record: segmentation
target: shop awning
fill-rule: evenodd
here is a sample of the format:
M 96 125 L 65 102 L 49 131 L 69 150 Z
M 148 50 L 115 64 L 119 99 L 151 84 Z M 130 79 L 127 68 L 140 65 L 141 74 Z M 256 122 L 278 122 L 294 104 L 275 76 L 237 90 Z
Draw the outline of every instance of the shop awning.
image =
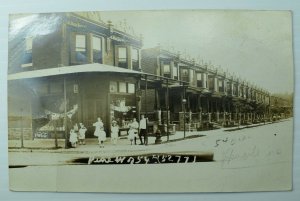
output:
M 24 79 L 35 78 L 52 76 L 63 75 L 79 73 L 95 72 L 96 73 L 119 73 L 137 75 L 135 74 L 146 75 L 146 73 L 141 72 L 123 68 L 108 65 L 96 63 L 93 64 L 89 64 L 70 66 L 59 67 L 37 70 L 22 72 L 17 73 L 8 75 L 8 80 L 13 80 Z

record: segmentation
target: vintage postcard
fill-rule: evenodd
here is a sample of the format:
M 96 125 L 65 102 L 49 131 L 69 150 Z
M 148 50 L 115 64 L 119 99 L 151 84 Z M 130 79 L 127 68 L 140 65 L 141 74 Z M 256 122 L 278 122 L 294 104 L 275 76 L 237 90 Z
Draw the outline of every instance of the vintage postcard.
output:
M 8 72 L 8 139 L 10 189 L 14 191 L 106 192 L 230 192 L 253 191 L 280 191 L 292 189 L 293 134 L 293 100 L 294 86 L 292 36 L 292 13 L 288 11 L 206 10 L 164 10 L 160 11 L 125 11 L 13 14 L 9 17 Z

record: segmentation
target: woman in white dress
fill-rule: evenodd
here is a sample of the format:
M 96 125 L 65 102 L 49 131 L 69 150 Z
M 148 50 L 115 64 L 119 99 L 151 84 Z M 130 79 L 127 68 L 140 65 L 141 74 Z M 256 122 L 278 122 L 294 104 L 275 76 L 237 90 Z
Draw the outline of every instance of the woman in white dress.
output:
M 97 122 L 96 122 L 92 125 L 96 127 L 95 128 L 94 136 L 97 136 L 98 137 L 98 141 L 100 148 L 102 147 L 103 149 L 104 145 L 105 144 L 103 144 L 106 139 L 106 134 L 104 130 L 104 125 L 100 117 L 99 119 L 98 117 Z

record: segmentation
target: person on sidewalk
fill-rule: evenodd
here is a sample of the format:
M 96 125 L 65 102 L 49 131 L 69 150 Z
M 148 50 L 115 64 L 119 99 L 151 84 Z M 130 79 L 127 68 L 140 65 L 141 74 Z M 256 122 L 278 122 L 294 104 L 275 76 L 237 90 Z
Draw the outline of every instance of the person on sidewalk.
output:
M 81 144 L 85 145 L 85 134 L 87 130 L 87 129 L 83 124 L 83 123 L 78 124 L 80 125 L 79 134 L 79 138 L 78 136 L 79 140 L 79 144 L 81 145 Z
M 98 143 L 100 147 L 100 148 L 104 148 L 104 142 L 106 139 L 106 134 L 104 130 L 104 125 L 101 119 L 101 118 L 98 117 L 97 122 L 96 122 L 92 125 L 96 127 L 95 128 L 94 136 L 97 136 L 98 138 Z
M 117 144 L 119 129 L 119 128 L 116 121 L 114 120 L 112 121 L 111 132 L 111 142 L 115 145 Z
M 138 131 L 139 125 L 137 121 L 136 122 L 136 118 L 133 118 L 133 121 L 129 124 L 129 128 L 130 128 L 128 132 L 129 136 L 128 134 L 128 138 L 131 142 L 131 146 L 134 139 L 134 142 L 135 146 L 136 144 L 136 140 L 138 136 Z
M 147 126 L 147 119 L 143 116 L 145 115 L 141 115 L 141 119 L 139 125 L 139 136 L 141 144 L 141 145 L 146 144 L 144 145 L 148 145 L 148 141 Z M 144 138 L 144 143 L 142 140 L 142 135 Z
M 72 128 L 70 131 L 70 136 L 69 140 L 73 148 L 76 148 L 78 139 L 77 137 L 77 133 L 75 132 L 75 128 Z

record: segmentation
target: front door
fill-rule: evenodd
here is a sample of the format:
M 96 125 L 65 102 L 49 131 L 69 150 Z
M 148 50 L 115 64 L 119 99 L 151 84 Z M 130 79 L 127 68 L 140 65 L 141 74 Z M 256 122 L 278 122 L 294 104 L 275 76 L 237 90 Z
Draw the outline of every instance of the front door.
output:
M 93 127 L 93 123 L 95 123 L 96 122 L 98 117 L 100 117 L 104 123 L 106 120 L 106 115 L 105 104 L 104 100 L 98 99 L 94 99 L 92 100 L 87 100 L 85 106 L 86 109 L 83 109 L 85 115 L 84 116 L 84 122 L 86 125 L 86 127 Z

